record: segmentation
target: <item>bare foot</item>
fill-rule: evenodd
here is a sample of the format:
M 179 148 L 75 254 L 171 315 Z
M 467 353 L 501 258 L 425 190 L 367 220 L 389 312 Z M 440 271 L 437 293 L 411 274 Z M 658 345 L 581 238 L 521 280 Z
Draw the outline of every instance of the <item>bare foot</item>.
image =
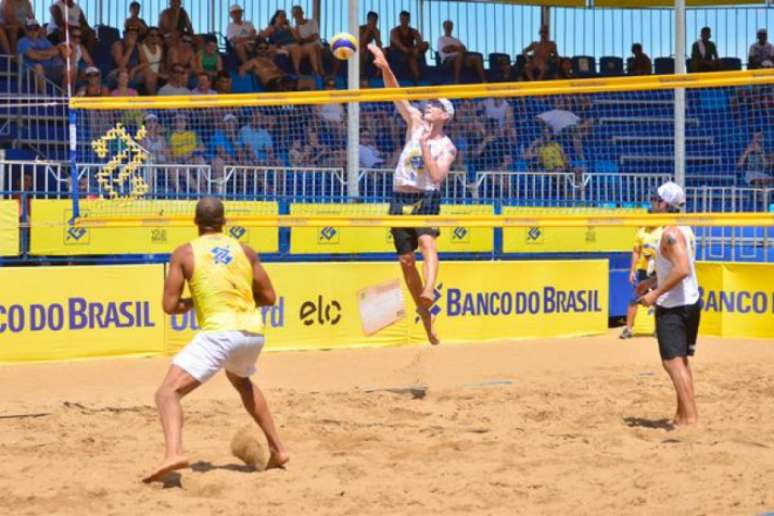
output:
M 284 465 L 289 461 L 290 457 L 287 452 L 276 452 L 272 451 L 268 462 L 265 469 L 283 468 L 284 470 Z
M 149 475 L 141 479 L 145 483 L 149 483 L 162 480 L 169 472 L 188 467 L 190 465 L 188 459 L 183 456 L 176 456 L 164 460 L 160 466 Z
M 422 307 L 418 307 L 417 312 L 423 324 L 428 340 L 430 344 L 435 346 L 440 344 L 440 340 L 436 332 L 434 331 L 432 317 L 428 309 Z

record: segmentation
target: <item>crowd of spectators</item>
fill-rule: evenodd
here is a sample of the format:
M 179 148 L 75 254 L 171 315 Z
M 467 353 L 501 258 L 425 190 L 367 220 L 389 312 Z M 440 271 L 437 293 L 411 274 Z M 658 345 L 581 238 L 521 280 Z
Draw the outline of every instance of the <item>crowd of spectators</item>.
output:
M 37 87 L 41 89 L 44 78 L 72 91 L 97 94 L 85 70 L 97 67 L 108 96 L 118 87 L 118 76 L 125 70 L 129 76 L 129 86 L 140 94 L 185 94 L 185 90 L 203 92 L 201 74 L 206 74 L 215 92 L 219 81 L 225 86 L 224 73 L 234 69 L 231 80 L 252 75 L 261 88 L 268 91 L 321 89 L 328 79 L 335 78 L 345 68 L 333 56 L 321 36 L 317 21 L 306 16 L 301 6 L 294 6 L 289 13 L 279 8 L 262 29 L 245 19 L 243 7 L 236 3 L 230 7 L 224 54 L 215 35 L 195 33 L 189 14 L 179 0 L 173 0 L 161 14 L 156 25 L 150 25 L 141 16 L 141 4 L 131 2 L 121 38 L 111 43 L 107 52 L 99 52 L 103 44 L 88 22 L 86 14 L 74 0 L 56 0 L 50 8 L 50 19 L 44 29 L 34 17 L 30 0 L 1 0 L 0 5 L 0 49 L 7 54 L 21 54 L 35 74 Z M 417 28 L 411 25 L 411 13 L 403 10 L 385 40 L 382 36 L 377 12 L 369 12 L 359 30 L 362 86 L 379 77 L 365 48 L 367 44 L 385 45 L 390 60 L 404 80 L 412 82 L 501 82 L 527 80 L 568 79 L 595 73 L 594 62 L 562 56 L 546 25 L 539 28 L 539 39 L 529 44 L 514 60 L 504 54 L 490 57 L 487 70 L 484 56 L 468 48 L 464 41 L 453 34 L 454 22 L 448 19 L 442 23 L 443 32 L 433 50 Z M 689 72 L 718 71 L 723 65 L 709 27 L 704 27 L 691 49 Z M 774 67 L 774 48 L 767 40 L 766 28 L 759 30 L 747 56 L 748 68 Z M 631 55 L 619 73 L 641 75 L 653 73 L 653 63 L 640 43 L 633 43 Z M 95 56 L 104 56 L 108 62 L 96 62 Z

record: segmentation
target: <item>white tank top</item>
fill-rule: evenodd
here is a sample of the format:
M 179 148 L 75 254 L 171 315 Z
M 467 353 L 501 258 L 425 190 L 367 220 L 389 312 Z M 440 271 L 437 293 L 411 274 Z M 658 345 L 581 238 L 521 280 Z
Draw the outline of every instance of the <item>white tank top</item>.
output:
M 157 46 L 156 52 L 152 52 L 148 46 L 143 43 L 140 47 L 147 61 L 148 61 L 149 67 L 153 72 L 157 74 L 159 73 L 160 65 L 162 58 L 162 52 L 163 50 L 161 46 Z
M 440 189 L 440 183 L 434 183 L 425 167 L 420 141 L 422 134 L 430 129 L 426 123 L 420 123 L 413 129 L 400 155 L 394 176 L 393 187 L 395 191 L 411 192 L 416 191 L 435 191 Z M 437 161 L 444 152 L 454 152 L 454 143 L 446 136 L 429 140 L 430 151 L 432 158 Z
M 656 303 L 659 306 L 666 308 L 691 305 L 695 304 L 699 299 L 699 292 L 695 266 L 695 237 L 693 232 L 689 226 L 679 226 L 678 229 L 682 232 L 686 242 L 689 260 L 690 274 L 670 290 L 659 297 Z M 656 251 L 655 265 L 658 283 L 661 284 L 669 275 L 673 267 L 672 263 L 662 255 L 661 246 L 661 240 Z M 663 240 L 664 234 L 660 239 Z
M 59 0 L 53 4 L 58 7 L 64 22 L 68 25 L 77 27 L 80 23 L 81 13 L 80 7 L 75 3 L 70 7 L 66 6 L 63 0 Z M 54 18 L 52 14 L 47 29 L 47 34 L 51 34 L 64 27 L 58 27 Z M 65 14 L 67 14 L 67 18 L 65 20 Z

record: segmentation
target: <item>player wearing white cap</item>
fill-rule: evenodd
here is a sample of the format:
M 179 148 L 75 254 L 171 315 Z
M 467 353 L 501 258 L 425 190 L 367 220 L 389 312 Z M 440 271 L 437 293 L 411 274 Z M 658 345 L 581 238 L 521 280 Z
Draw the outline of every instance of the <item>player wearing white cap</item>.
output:
M 441 194 L 440 187 L 448 174 L 457 153 L 456 148 L 448 136 L 444 135 L 444 124 L 454 117 L 454 107 L 448 99 L 436 99 L 426 103 L 423 112 L 413 106 L 406 100 L 395 101 L 395 105 L 407 124 L 406 142 L 396 168 L 393 181 L 393 196 L 390 206 L 390 215 L 416 214 L 421 215 L 437 215 L 440 211 Z M 438 256 L 436 240 L 440 233 L 437 227 L 418 228 L 393 228 L 391 231 L 406 283 L 417 306 L 417 310 L 431 344 L 439 344 L 439 338 L 433 329 L 430 308 L 434 301 L 434 289 L 438 271 Z M 374 56 L 374 65 L 382 71 L 385 87 L 398 88 L 399 84 L 381 49 L 372 43 L 368 48 Z M 424 285 L 416 267 L 415 251 L 419 248 L 423 257 Z
M 694 356 L 700 317 L 700 296 L 695 267 L 695 235 L 689 226 L 666 226 L 663 232 L 655 254 L 656 278 L 638 285 L 638 293 L 642 295 L 639 302 L 647 307 L 655 304 L 656 330 L 662 364 L 672 380 L 677 396 L 677 408 L 674 420 L 675 425 L 696 424 L 698 417 L 695 401 L 693 379 L 688 357 Z M 658 188 L 652 199 L 653 211 L 658 213 L 679 212 L 685 203 L 685 194 L 680 186 L 672 182 L 667 182 Z

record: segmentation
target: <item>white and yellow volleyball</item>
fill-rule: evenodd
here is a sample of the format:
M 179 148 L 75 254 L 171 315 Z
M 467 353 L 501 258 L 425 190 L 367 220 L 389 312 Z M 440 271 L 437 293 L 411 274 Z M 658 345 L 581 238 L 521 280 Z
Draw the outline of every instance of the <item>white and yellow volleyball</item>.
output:
M 330 43 L 332 52 L 335 57 L 341 60 L 346 60 L 353 56 L 358 49 L 358 42 L 355 37 L 348 33 L 339 33 L 332 38 Z

